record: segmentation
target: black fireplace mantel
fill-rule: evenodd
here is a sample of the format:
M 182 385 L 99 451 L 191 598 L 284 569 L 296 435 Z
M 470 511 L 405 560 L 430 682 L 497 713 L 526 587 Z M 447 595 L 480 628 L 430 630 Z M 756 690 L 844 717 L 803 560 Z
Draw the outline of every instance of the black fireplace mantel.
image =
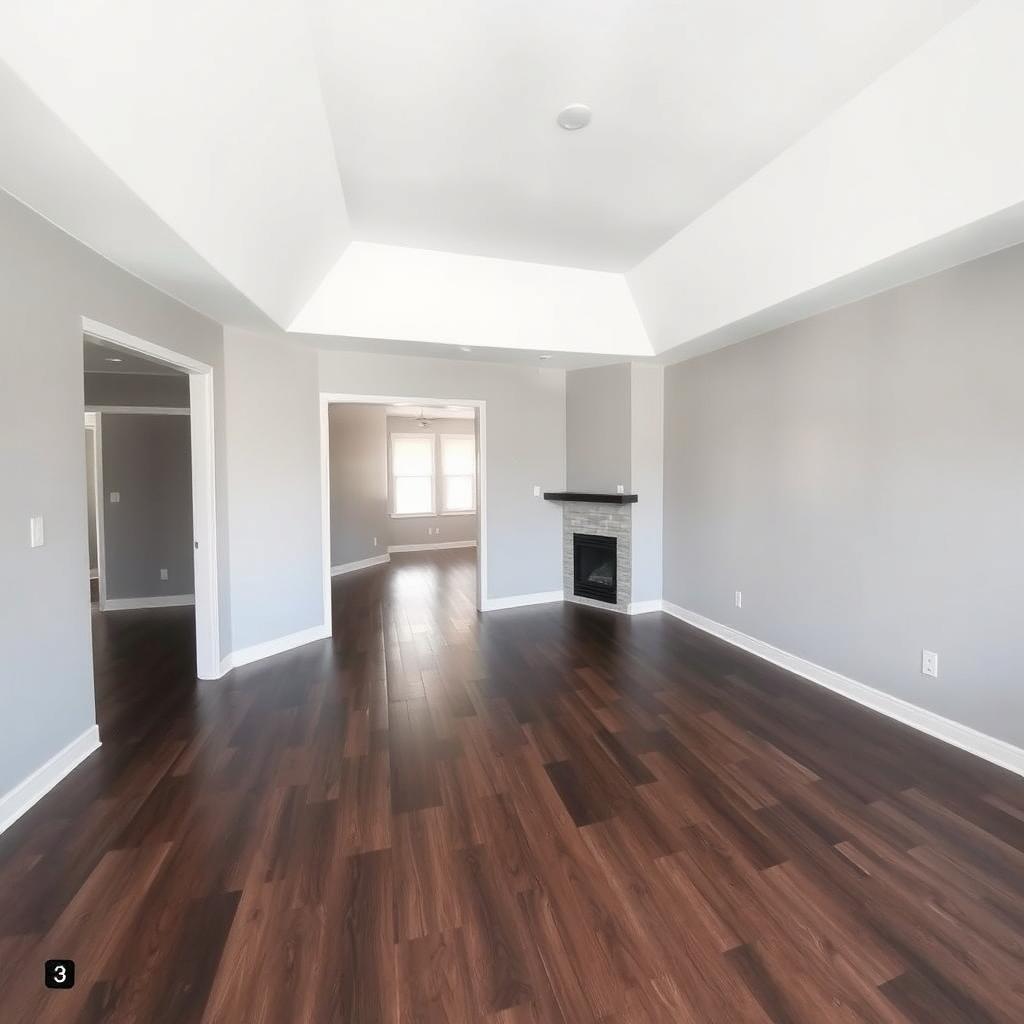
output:
M 637 494 L 600 494 L 573 492 L 545 492 L 543 496 L 545 500 L 568 502 L 582 502 L 615 504 L 619 505 L 635 503 L 639 500 Z

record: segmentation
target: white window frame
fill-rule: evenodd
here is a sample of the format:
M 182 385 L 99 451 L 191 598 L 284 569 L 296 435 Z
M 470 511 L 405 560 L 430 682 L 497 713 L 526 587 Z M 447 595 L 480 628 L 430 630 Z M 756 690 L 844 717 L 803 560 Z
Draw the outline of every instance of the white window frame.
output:
M 406 432 L 400 433 L 394 432 L 389 435 L 389 473 L 388 477 L 389 489 L 389 515 L 393 518 L 420 518 L 433 517 L 437 515 L 437 495 L 438 461 L 436 436 L 433 432 L 413 433 Z M 400 439 L 429 440 L 431 448 L 431 484 L 430 488 L 431 510 L 427 512 L 401 513 L 395 511 L 395 502 L 396 492 L 395 481 L 397 477 L 394 470 L 394 449 L 395 441 Z
M 437 489 L 439 497 L 437 504 L 441 516 L 456 516 L 475 515 L 477 511 L 477 441 L 474 433 L 446 433 L 438 435 L 441 442 L 438 452 L 438 462 Z M 469 440 L 473 443 L 474 453 L 474 462 L 472 474 L 451 474 L 455 476 L 462 476 L 471 475 L 472 485 L 472 498 L 473 504 L 470 509 L 449 511 L 444 507 L 446 490 L 445 485 L 446 474 L 444 472 L 444 444 L 447 439 L 464 440 Z

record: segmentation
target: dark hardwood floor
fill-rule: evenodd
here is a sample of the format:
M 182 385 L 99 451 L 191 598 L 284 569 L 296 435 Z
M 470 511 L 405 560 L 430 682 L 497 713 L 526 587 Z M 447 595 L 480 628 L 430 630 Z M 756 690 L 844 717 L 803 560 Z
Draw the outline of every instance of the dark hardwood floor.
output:
M 409 1022 L 782 1024 L 1024 1022 L 1024 781 L 801 681 L 658 613 L 635 618 L 560 604 L 476 615 L 470 551 L 413 555 L 335 580 L 335 637 L 203 683 L 193 680 L 193 631 L 188 608 L 94 616 L 99 716 L 105 745 L 0 839 L 0 1022 L 20 1022 Z M 76 987 L 51 992 L 41 985 L 45 958 L 74 958 Z

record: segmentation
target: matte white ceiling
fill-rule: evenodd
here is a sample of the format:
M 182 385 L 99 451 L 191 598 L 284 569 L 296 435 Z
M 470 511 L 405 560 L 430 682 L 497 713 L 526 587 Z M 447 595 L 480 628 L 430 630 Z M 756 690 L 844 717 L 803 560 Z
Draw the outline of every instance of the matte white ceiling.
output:
M 327 110 L 353 230 L 360 240 L 602 270 L 626 271 L 965 8 L 972 0 L 599 0 L 448 0 L 436 4 L 396 0 L 309 0 Z M 585 131 L 567 132 L 556 126 L 556 112 L 573 101 L 591 105 L 594 120 Z
M 941 195 L 952 166 L 960 193 L 992 183 L 984 161 L 1014 155 L 1016 133 L 998 130 L 1020 71 L 987 55 L 1019 35 L 1019 6 L 1002 0 L 688 0 L 454 0 L 432 5 L 403 0 L 49 0 L 7 0 L 0 8 L 0 186 L 129 271 L 222 322 L 305 332 L 307 342 L 393 352 L 421 346 L 446 356 L 480 358 L 555 353 L 551 365 L 657 355 L 712 329 L 734 341 L 768 295 L 774 303 L 824 284 L 811 247 L 804 243 L 799 269 L 777 227 L 766 242 L 764 224 L 788 223 L 787 200 L 808 237 L 819 215 L 812 199 L 848 213 L 849 229 L 878 239 L 887 225 L 872 223 L 874 198 L 927 172 L 932 193 Z M 973 168 L 941 157 L 956 140 L 956 105 L 993 112 L 972 144 Z M 870 252 L 874 261 L 928 239 L 934 224 L 959 224 L 955 217 L 914 218 L 912 190 L 902 204 L 910 229 Z M 567 133 L 555 126 L 556 111 L 572 101 L 590 104 L 594 122 L 583 132 Z M 887 108 L 902 110 L 909 144 L 862 123 Z M 843 166 L 872 187 L 832 192 L 831 153 L 851 151 Z M 851 257 L 835 267 L 869 265 L 854 240 L 833 229 L 829 244 Z M 928 81 L 947 81 L 950 112 L 931 109 Z M 1015 164 L 1008 164 L 999 204 L 1014 197 Z M 844 151 L 821 126 L 843 132 Z M 758 251 L 741 261 L 745 238 Z

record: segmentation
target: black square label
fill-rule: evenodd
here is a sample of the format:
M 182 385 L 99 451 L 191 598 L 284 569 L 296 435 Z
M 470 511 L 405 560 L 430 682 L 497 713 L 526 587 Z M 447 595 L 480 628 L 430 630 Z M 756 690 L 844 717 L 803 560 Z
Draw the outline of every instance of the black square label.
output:
M 52 959 L 46 961 L 44 967 L 44 978 L 46 987 L 54 989 L 69 989 L 74 986 L 75 976 L 75 964 L 73 960 L 63 959 Z

